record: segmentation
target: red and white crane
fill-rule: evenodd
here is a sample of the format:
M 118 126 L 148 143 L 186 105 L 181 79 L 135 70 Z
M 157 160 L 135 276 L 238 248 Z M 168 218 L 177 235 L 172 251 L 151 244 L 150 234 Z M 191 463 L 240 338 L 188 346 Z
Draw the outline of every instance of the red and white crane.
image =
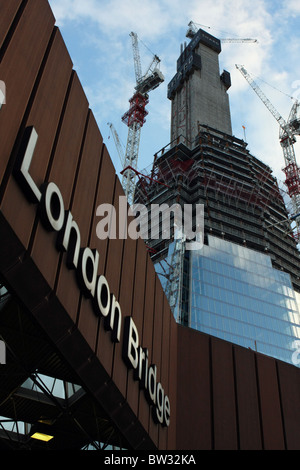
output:
M 300 169 L 297 164 L 295 155 L 294 144 L 296 141 L 296 135 L 300 135 L 300 119 L 299 115 L 300 103 L 296 99 L 291 109 L 287 122 L 283 118 L 247 71 L 242 65 L 236 65 L 236 67 L 241 73 L 274 117 L 279 124 L 279 139 L 283 152 L 285 164 L 285 168 L 283 170 L 286 176 L 285 183 L 287 187 L 289 196 L 291 200 L 293 208 L 292 209 L 291 221 L 295 222 L 295 226 L 293 230 L 293 234 L 297 242 L 300 242 Z
M 141 129 L 146 120 L 145 118 L 148 113 L 145 108 L 149 101 L 149 97 L 148 93 L 158 87 L 164 81 L 164 77 L 158 67 L 160 60 L 155 54 L 146 72 L 142 74 L 141 64 L 137 33 L 131 32 L 130 34 L 132 41 L 134 64 L 136 83 L 134 94 L 129 101 L 130 105 L 129 110 L 123 115 L 122 120 L 128 127 L 128 135 L 125 155 L 123 160 L 122 181 L 122 185 L 130 205 L 133 203 L 134 197 L 136 176 L 140 139 Z

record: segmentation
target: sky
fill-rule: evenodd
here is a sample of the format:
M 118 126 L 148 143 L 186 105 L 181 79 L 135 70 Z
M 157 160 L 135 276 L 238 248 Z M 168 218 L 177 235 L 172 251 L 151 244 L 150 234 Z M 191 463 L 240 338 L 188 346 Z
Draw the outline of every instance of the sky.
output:
M 233 133 L 238 138 L 246 140 L 250 153 L 270 166 L 280 185 L 284 190 L 284 160 L 279 141 L 279 124 L 234 65 L 241 64 L 245 67 L 283 118 L 287 120 L 294 101 L 291 97 L 300 99 L 300 4 L 299 0 L 115 0 L 48 0 L 51 6 L 74 65 L 118 174 L 122 168 L 108 122 L 113 123 L 125 151 L 128 129 L 120 118 L 129 108 L 129 101 L 136 85 L 130 31 L 138 34 L 142 71 L 146 71 L 155 53 L 160 59 L 160 69 L 165 78 L 164 82 L 149 94 L 148 115 L 141 132 L 138 168 L 141 172 L 152 164 L 154 154 L 170 142 L 170 121 L 171 103 L 167 97 L 167 86 L 176 72 L 176 62 L 180 53 L 180 45 L 189 40 L 185 36 L 190 21 L 197 23 L 200 27 L 219 39 L 238 38 L 256 38 L 258 43 L 223 43 L 219 57 L 220 73 L 225 69 L 230 72 L 232 85 L 229 94 Z M 297 141 L 295 148 L 298 165 L 300 161 L 300 145 Z

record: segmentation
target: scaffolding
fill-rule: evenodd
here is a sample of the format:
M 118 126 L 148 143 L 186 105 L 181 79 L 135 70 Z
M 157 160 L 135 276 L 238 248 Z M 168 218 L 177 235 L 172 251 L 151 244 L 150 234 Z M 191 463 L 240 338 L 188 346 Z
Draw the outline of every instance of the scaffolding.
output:
M 217 195 L 221 195 L 226 198 L 229 203 L 233 201 L 243 201 L 248 207 L 252 205 L 266 211 L 271 201 L 278 199 L 282 201 L 282 196 L 276 183 L 272 179 L 270 167 L 265 166 L 252 178 L 245 182 L 244 175 L 240 174 L 237 168 L 233 168 L 230 174 L 227 169 L 222 171 L 219 167 L 216 172 L 216 165 L 210 168 L 203 164 L 202 156 L 204 151 L 203 146 L 206 142 L 212 148 L 215 144 L 209 135 L 204 139 L 202 134 L 198 148 L 194 148 L 192 157 L 188 155 L 188 150 L 182 142 L 175 146 L 173 142 L 164 147 L 155 155 L 153 164 L 145 169 L 141 172 L 135 172 L 138 176 L 138 181 L 136 189 L 136 200 L 145 204 L 150 201 L 158 194 L 162 197 L 162 185 L 166 188 L 176 188 L 180 184 L 186 188 L 195 191 L 196 187 L 202 187 L 205 195 L 211 190 Z M 230 148 L 227 142 L 226 153 L 230 153 Z M 270 181 L 268 191 L 264 186 Z
M 146 205 L 167 203 L 192 204 L 204 203 L 205 208 L 205 231 L 272 255 L 274 259 L 274 266 L 292 274 L 299 289 L 299 256 L 296 246 L 297 242 L 288 217 L 283 194 L 269 167 L 250 154 L 244 141 L 202 125 L 194 143 L 186 142 L 181 136 L 156 153 L 152 164 L 141 172 L 137 172 L 138 180 L 135 191 L 135 202 Z M 164 279 L 164 287 L 174 314 L 181 289 L 181 276 L 185 253 L 185 240 L 174 237 L 170 240 L 146 240 L 153 261 L 161 267 L 160 274 Z

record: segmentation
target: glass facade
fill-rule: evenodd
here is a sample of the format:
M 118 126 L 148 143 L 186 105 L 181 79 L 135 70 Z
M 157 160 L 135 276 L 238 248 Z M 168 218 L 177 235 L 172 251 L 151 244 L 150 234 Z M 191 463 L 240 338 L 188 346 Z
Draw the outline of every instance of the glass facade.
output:
M 182 281 L 177 283 L 181 299 L 181 317 L 178 316 L 178 303 L 173 311 L 177 320 L 192 328 L 262 353 L 295 365 L 299 362 L 297 352 L 300 348 L 300 295 L 294 291 L 289 274 L 272 268 L 271 257 L 247 248 L 209 235 L 207 244 L 200 250 L 187 252 L 182 265 Z M 164 286 L 166 282 L 165 276 L 162 281 Z M 162 272 L 161 268 L 157 267 L 157 272 Z

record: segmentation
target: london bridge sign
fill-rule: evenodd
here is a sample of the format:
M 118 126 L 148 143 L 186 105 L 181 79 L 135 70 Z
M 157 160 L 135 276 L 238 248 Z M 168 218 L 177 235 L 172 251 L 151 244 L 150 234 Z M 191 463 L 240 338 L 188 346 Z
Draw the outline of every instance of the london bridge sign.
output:
M 121 329 L 123 328 L 122 356 L 125 364 L 134 371 L 134 379 L 138 381 L 140 386 L 153 410 L 153 419 L 162 426 L 169 426 L 170 420 L 170 401 L 157 377 L 157 365 L 148 363 L 148 350 L 140 345 L 138 330 L 131 316 L 127 316 L 123 319 L 121 307 L 115 296 L 111 291 L 108 282 L 103 274 L 98 275 L 99 252 L 89 247 L 81 247 L 80 229 L 69 210 L 65 210 L 62 194 L 55 182 L 47 182 L 39 188 L 30 174 L 30 166 L 38 138 L 38 134 L 33 126 L 26 128 L 15 171 L 15 175 L 30 202 L 38 204 L 38 211 L 42 222 L 47 230 L 57 232 L 57 249 L 66 252 L 66 263 L 68 268 L 76 271 L 78 286 L 85 296 L 91 299 L 93 311 L 97 316 L 103 318 L 105 329 L 111 333 L 111 339 L 112 343 L 121 341 Z

